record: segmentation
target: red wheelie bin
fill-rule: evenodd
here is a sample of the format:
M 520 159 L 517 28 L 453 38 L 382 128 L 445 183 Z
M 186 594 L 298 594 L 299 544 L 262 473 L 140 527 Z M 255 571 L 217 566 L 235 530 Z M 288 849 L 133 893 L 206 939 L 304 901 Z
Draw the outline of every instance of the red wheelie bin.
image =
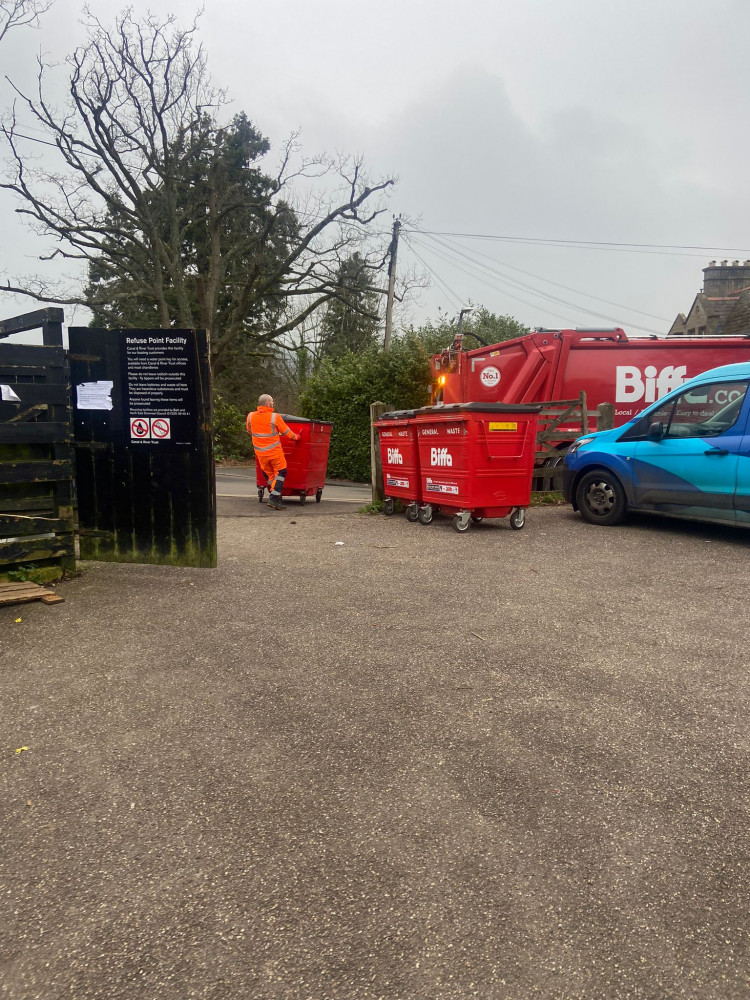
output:
M 526 509 L 530 501 L 536 442 L 536 431 L 541 404 L 487 404 L 476 402 L 426 407 L 416 411 L 415 421 L 420 462 L 423 503 L 418 512 L 419 523 L 429 524 L 437 510 L 452 514 L 454 530 L 462 533 L 485 518 L 503 518 L 509 515 L 511 528 L 519 529 L 524 526 Z
M 419 506 L 422 502 L 422 497 L 415 420 L 415 410 L 403 410 L 385 413 L 373 424 L 377 428 L 383 474 L 384 499 L 383 512 L 390 517 L 394 512 L 396 498 L 406 505 L 406 518 L 413 522 L 417 520 Z
M 297 496 L 302 504 L 306 501 L 308 496 L 314 495 L 317 503 L 321 501 L 325 481 L 332 426 L 329 422 L 282 414 L 283 418 L 292 431 L 301 436 L 299 442 L 292 442 L 282 435 L 281 440 L 282 448 L 287 460 L 287 472 L 282 493 L 283 497 Z M 267 484 L 256 456 L 256 481 L 259 502 L 263 502 Z

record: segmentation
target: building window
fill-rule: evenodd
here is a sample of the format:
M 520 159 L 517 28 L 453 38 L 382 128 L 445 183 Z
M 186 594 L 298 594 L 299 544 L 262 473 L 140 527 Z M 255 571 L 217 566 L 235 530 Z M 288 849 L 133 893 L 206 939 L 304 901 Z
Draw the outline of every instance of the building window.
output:
M 701 336 L 705 336 L 706 332 L 706 326 L 702 326 L 698 328 L 698 335 Z

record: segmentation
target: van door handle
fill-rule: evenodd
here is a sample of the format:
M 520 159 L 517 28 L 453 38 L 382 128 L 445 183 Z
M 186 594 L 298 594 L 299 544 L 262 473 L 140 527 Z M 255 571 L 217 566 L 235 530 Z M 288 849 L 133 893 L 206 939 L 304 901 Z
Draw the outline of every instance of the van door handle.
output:
M 716 448 L 710 448 L 703 453 L 706 455 L 717 455 L 715 456 L 727 455 L 729 454 L 728 450 L 724 449 Z

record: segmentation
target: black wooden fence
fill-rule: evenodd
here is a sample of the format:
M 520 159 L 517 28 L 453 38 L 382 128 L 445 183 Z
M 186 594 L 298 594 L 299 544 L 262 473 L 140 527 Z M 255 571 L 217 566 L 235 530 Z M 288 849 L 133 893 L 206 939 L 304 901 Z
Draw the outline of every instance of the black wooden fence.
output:
M 68 379 L 62 337 L 63 310 L 49 308 L 0 322 L 0 576 L 21 572 L 40 580 L 51 579 L 75 568 L 74 542 L 72 429 Z M 40 329 L 43 337 L 43 347 L 1 342 L 10 335 Z

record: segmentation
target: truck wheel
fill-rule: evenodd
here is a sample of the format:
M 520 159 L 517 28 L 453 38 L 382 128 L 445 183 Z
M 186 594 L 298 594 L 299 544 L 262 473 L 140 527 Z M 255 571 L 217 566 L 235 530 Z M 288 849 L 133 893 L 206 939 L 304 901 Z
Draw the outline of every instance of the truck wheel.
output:
M 626 499 L 624 490 L 618 478 L 606 470 L 595 470 L 584 475 L 578 484 L 576 490 L 576 502 L 583 518 L 590 523 L 605 526 L 614 525 L 622 521 L 626 511 Z
M 419 511 L 416 503 L 412 503 L 407 506 L 405 513 L 407 520 L 413 523 L 417 521 Z
M 525 524 L 525 508 L 517 508 L 510 514 L 510 524 L 513 529 L 519 530 L 523 528 Z
M 422 507 L 418 510 L 418 520 L 420 524 L 427 525 L 433 522 L 434 513 L 432 505 L 429 504 Z
M 319 487 L 316 491 L 315 497 L 316 503 L 320 503 L 321 501 L 323 489 Z
M 454 530 L 460 533 L 464 533 L 469 530 L 471 523 L 471 518 L 469 512 L 460 512 L 453 517 L 452 524 Z
M 388 516 L 392 516 L 394 513 L 395 507 L 393 498 L 386 498 L 383 503 L 383 511 L 384 515 Z

